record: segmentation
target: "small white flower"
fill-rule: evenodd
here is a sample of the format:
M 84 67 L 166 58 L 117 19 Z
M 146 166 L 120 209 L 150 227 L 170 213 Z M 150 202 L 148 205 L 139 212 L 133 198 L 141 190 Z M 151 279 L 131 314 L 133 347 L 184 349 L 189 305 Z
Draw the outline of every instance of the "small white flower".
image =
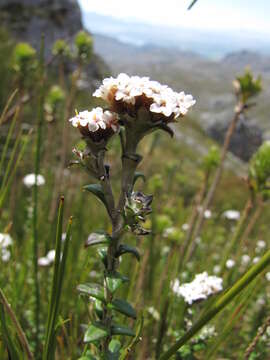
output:
M 153 307 L 152 306 L 147 308 L 148 311 L 156 321 L 159 321 L 160 319 L 160 315 L 158 311 Z
M 213 269 L 213 272 L 216 274 L 220 273 L 221 269 L 221 266 L 219 265 L 215 265 Z
M 266 246 L 266 242 L 262 240 L 259 240 L 257 243 L 257 247 L 260 249 L 264 249 Z
M 35 185 L 36 184 L 38 186 L 43 186 L 45 183 L 45 179 L 42 175 L 38 174 L 37 176 L 34 174 L 28 174 L 23 178 L 23 182 L 25 186 L 29 188 Z
M 189 224 L 185 223 L 182 225 L 182 230 L 185 231 L 189 230 Z
M 209 210 L 205 210 L 204 214 L 204 218 L 206 219 L 210 219 L 212 216 L 212 212 Z
M 224 217 L 229 220 L 239 220 L 240 216 L 240 212 L 236 210 L 228 210 L 223 213 L 223 217 Z
M 251 260 L 249 255 L 245 254 L 243 255 L 242 256 L 241 261 L 242 265 L 247 265 L 250 261 Z
M 50 250 L 47 254 L 46 256 L 49 261 L 54 262 L 55 258 L 55 250 L 53 249 L 54 250 Z
M 256 257 L 253 259 L 253 263 L 256 264 L 260 259 L 260 257 Z
M 13 241 L 10 235 L 5 233 L 0 233 L 0 248 L 6 248 L 12 245 L 13 243 Z
M 55 251 L 54 249 L 49 251 L 48 251 L 47 255 L 38 259 L 38 265 L 41 266 L 46 267 L 52 265 L 55 259 Z
M 5 248 L 1 248 L 3 249 L 0 249 L 2 261 L 4 262 L 8 262 L 9 261 L 11 256 L 11 252 L 7 249 Z
M 164 246 L 161 251 L 162 256 L 164 256 L 168 255 L 168 254 L 170 251 L 170 247 L 168 246 Z
M 264 306 L 266 303 L 265 299 L 263 298 L 258 298 L 256 302 L 256 304 L 260 306 Z
M 38 265 L 42 267 L 46 267 L 51 265 L 51 264 L 50 260 L 46 257 L 42 257 L 38 259 Z
M 235 265 L 235 261 L 231 259 L 228 259 L 226 262 L 226 267 L 229 269 L 233 268 Z
M 270 272 L 268 272 L 265 274 L 265 278 L 268 280 L 266 281 L 270 281 Z

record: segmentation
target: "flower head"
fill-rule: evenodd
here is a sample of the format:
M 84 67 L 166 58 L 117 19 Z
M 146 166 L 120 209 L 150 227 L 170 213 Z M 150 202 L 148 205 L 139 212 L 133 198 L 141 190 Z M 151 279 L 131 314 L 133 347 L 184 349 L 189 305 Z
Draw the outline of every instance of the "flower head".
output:
M 190 107 L 192 107 L 196 102 L 191 95 L 187 95 L 183 92 L 178 93 L 174 91 L 166 85 L 161 85 L 159 82 L 150 80 L 148 77 L 130 76 L 122 73 L 115 78 L 112 77 L 104 79 L 102 85 L 94 92 L 93 96 L 101 98 L 108 102 L 113 110 L 119 113 L 125 113 L 132 114 L 141 107 L 147 108 L 152 115 L 154 121 L 163 120 L 172 121 L 180 116 L 186 115 Z
M 95 142 L 98 142 L 102 140 L 106 140 L 119 130 L 119 126 L 117 122 L 117 118 L 115 114 L 109 111 L 103 111 L 102 107 L 98 107 L 90 111 L 85 110 L 85 111 L 80 112 L 74 117 L 69 120 L 73 126 L 78 128 L 81 133 L 85 138 L 89 138 Z
M 29 188 L 35 185 L 36 184 L 37 186 L 41 186 L 45 184 L 45 179 L 42 175 L 38 174 L 37 176 L 34 174 L 28 174 L 23 178 L 23 182 L 25 186 Z
M 13 241 L 10 235 L 5 233 L 0 233 L 0 258 L 1 258 L 3 262 L 8 262 L 10 258 L 11 254 L 9 247 L 12 245 Z
M 209 276 L 207 272 L 200 273 L 202 274 L 197 274 L 192 282 L 184 284 L 180 286 L 180 283 L 178 279 L 175 280 L 172 286 L 173 292 L 180 296 L 184 298 L 185 302 L 191 304 L 196 301 L 201 300 L 207 299 L 211 295 L 217 293 L 223 289 L 222 285 L 223 279 L 215 276 Z
M 239 220 L 240 216 L 240 212 L 236 210 L 228 210 L 223 213 L 223 217 L 224 217 L 229 220 Z

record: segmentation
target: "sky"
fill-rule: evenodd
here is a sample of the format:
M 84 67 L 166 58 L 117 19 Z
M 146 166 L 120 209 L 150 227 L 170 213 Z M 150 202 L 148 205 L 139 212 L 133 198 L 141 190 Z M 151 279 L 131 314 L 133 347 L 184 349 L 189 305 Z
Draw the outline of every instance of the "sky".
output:
M 129 19 L 133 19 L 153 24 L 184 27 L 202 29 L 229 30 L 241 30 L 245 31 L 265 33 L 270 35 L 270 0 L 199 0 L 189 12 L 187 8 L 192 0 L 99 0 L 78 0 L 83 11 L 88 11 L 120 18 Z

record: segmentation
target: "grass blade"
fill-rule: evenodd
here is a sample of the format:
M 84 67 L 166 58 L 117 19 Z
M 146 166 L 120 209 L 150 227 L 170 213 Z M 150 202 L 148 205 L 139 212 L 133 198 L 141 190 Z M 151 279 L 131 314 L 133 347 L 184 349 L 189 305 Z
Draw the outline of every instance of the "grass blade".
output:
M 26 353 L 29 360 L 33 360 L 34 359 L 33 354 L 32 354 L 26 337 L 14 313 L 5 296 L 2 290 L 0 288 L 0 303 L 1 301 L 3 307 L 9 315 L 16 330 L 21 344 Z M 4 319 L 4 315 L 2 313 L 0 317 Z M 6 322 L 1 320 L 2 324 L 2 326 Z

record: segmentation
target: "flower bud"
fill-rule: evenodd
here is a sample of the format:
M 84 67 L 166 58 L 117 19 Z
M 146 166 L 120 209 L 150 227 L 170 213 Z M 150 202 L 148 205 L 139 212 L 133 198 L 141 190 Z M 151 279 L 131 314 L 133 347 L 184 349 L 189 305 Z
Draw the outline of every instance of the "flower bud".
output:
M 88 61 L 90 58 L 92 54 L 93 50 L 93 42 L 92 38 L 88 33 L 84 31 L 79 31 L 81 32 L 78 32 L 75 38 L 75 44 L 77 51 L 78 57 L 84 61 Z
M 131 230 L 139 235 L 145 235 L 150 232 L 144 229 L 140 226 L 140 222 L 144 222 L 146 215 L 152 212 L 151 205 L 153 199 L 153 195 L 146 195 L 141 192 L 132 192 L 131 196 L 126 198 L 126 202 L 124 210 L 124 214 L 126 223 L 131 229 Z
M 270 178 L 270 141 L 265 141 L 258 150 L 253 156 L 250 162 L 249 173 L 249 178 L 254 181 L 255 181 L 255 189 L 259 191 L 263 191 L 268 189 L 268 187 L 269 187 L 267 183 Z

